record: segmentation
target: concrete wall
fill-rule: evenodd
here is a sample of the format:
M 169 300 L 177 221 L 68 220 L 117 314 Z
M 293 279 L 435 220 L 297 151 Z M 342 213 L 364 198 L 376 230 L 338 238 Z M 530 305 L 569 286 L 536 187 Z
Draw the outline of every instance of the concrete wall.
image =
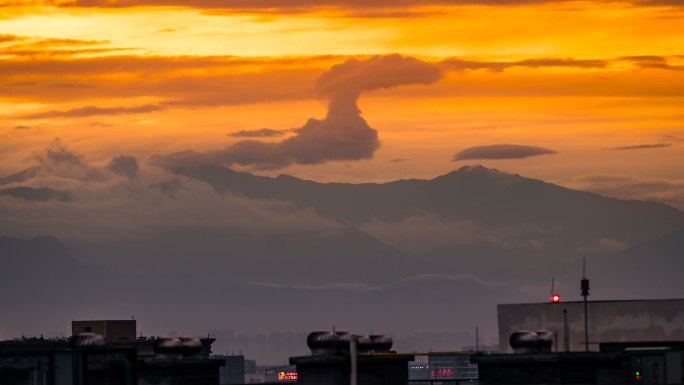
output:
M 590 301 L 588 307 L 590 350 L 597 351 L 601 342 L 658 341 L 684 341 L 684 299 L 662 300 Z M 497 306 L 500 346 L 501 352 L 510 353 L 509 337 L 513 332 L 521 330 L 538 330 L 542 329 L 554 331 L 557 336 L 553 350 L 564 351 L 564 332 L 563 309 L 567 310 L 568 316 L 570 351 L 584 351 L 584 314 L 582 302 L 562 302 L 558 303 L 505 304 Z

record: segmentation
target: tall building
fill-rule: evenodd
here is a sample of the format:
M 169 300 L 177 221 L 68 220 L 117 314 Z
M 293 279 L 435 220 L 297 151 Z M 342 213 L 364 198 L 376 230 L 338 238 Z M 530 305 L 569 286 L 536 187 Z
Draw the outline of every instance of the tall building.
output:
M 220 368 L 220 385 L 245 384 L 245 360 L 243 355 L 216 355 L 212 358 L 225 362 L 224 366 Z

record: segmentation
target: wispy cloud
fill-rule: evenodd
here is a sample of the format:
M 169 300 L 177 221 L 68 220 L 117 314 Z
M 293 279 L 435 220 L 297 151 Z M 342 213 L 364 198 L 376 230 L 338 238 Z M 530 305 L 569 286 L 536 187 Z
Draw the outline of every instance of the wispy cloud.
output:
M 116 47 L 110 47 L 110 42 L 105 40 L 88 40 L 57 38 L 38 38 L 26 36 L 6 35 L 0 35 L 0 57 L 11 58 L 29 58 L 33 59 L 40 57 L 52 58 L 111 53 L 122 51 L 130 51 L 132 48 Z
M 463 150 L 454 155 L 453 161 L 476 159 L 518 159 L 544 155 L 554 154 L 558 152 L 545 148 L 533 146 L 504 144 L 497 144 L 495 145 L 475 146 Z
M 672 143 L 656 143 L 654 144 L 643 144 L 624 146 L 616 147 L 610 149 L 612 150 L 635 150 L 652 149 L 663 148 L 672 146 Z
M 676 70 L 684 70 L 684 65 L 671 65 L 668 57 L 664 56 L 648 55 L 643 56 L 628 56 L 619 58 L 618 60 L 632 63 L 639 68 L 644 69 L 653 69 Z
M 248 130 L 241 130 L 236 132 L 232 132 L 227 135 L 231 137 L 248 138 L 271 137 L 279 137 L 284 135 L 289 131 L 283 130 L 277 130 L 273 129 L 263 128 L 264 129 Z
M 155 104 L 147 104 L 138 106 L 128 107 L 119 106 L 115 107 L 105 107 L 89 106 L 67 110 L 59 111 L 51 111 L 29 114 L 20 116 L 20 118 L 27 119 L 65 118 L 80 118 L 101 115 L 139 114 L 159 111 L 164 109 L 163 106 Z
M 666 135 L 661 138 L 665 141 L 676 142 L 684 142 L 684 138 L 676 136 L 670 135 Z
M 559 58 L 547 57 L 545 58 L 539 58 L 516 61 L 480 61 L 468 60 L 457 58 L 452 58 L 444 60 L 441 64 L 448 69 L 459 71 L 466 70 L 473 70 L 484 69 L 496 72 L 501 72 L 508 68 L 517 67 L 542 68 L 545 67 L 561 67 L 586 69 L 593 68 L 604 68 L 610 64 L 610 60 L 585 60 L 570 58 Z

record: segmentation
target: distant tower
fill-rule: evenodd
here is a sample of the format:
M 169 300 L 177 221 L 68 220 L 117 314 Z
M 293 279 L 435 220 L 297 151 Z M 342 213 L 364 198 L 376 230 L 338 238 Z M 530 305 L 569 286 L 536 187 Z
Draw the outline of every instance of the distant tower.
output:
M 586 277 L 586 258 L 583 258 L 583 277 L 581 281 L 581 294 L 584 298 L 584 327 L 585 347 L 585 351 L 589 351 L 588 323 L 588 306 L 589 286 L 589 281 Z

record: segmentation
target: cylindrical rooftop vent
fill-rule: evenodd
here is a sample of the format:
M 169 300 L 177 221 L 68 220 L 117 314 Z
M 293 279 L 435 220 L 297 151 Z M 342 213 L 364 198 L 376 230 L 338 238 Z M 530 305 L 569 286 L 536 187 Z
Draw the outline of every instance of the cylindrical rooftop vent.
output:
M 107 344 L 103 336 L 98 334 L 92 333 L 81 333 L 72 337 L 70 343 L 71 348 L 94 348 L 103 347 Z

